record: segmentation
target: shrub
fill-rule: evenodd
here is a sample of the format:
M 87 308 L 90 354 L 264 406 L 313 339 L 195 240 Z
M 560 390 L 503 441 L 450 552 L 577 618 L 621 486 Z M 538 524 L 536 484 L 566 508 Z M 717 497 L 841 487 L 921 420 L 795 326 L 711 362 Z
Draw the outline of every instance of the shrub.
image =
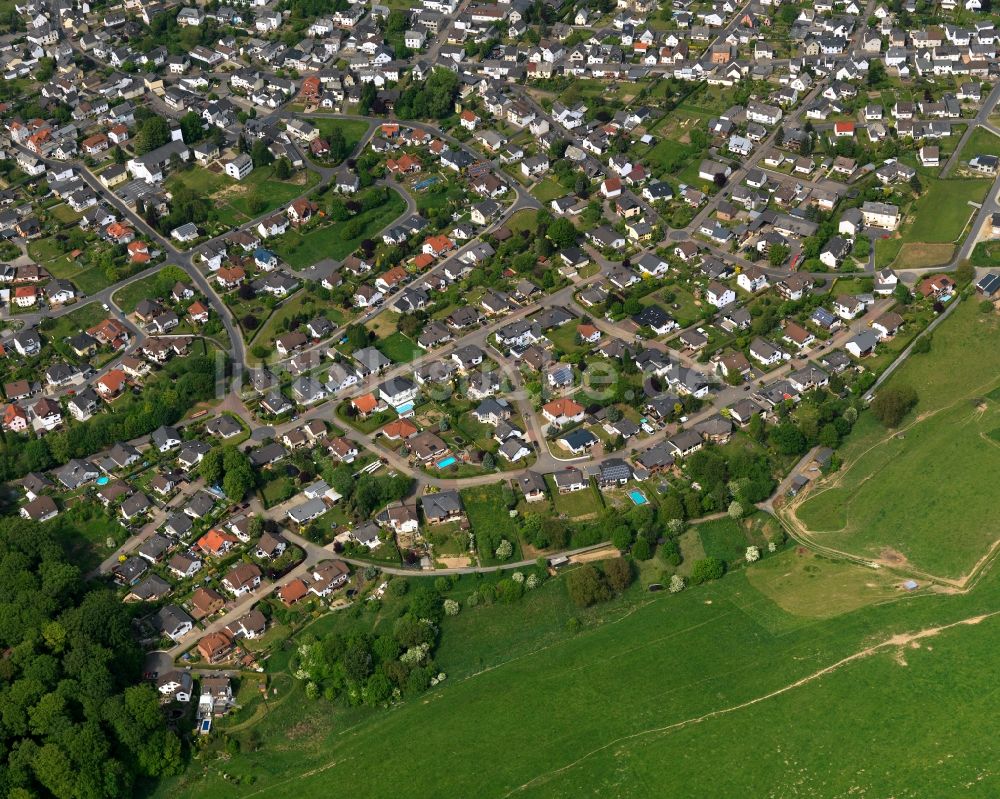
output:
M 596 603 L 604 601 L 610 598 L 610 592 L 600 573 L 593 565 L 585 564 L 580 567 L 569 572 L 566 576 L 567 590 L 572 601 L 579 607 L 587 607 Z
M 719 559 L 711 557 L 696 561 L 693 565 L 690 580 L 692 584 L 697 585 L 713 580 L 718 579 L 723 576 L 725 569 L 725 564 Z
M 915 389 L 908 385 L 903 385 L 894 387 L 882 388 L 871 403 L 871 410 L 878 420 L 886 427 L 897 427 L 908 412 L 916 405 L 918 397 Z
M 603 562 L 602 566 L 608 586 L 614 593 L 621 593 L 633 582 L 633 573 L 632 566 L 626 558 L 620 557 Z M 642 542 L 646 539 L 638 539 Z

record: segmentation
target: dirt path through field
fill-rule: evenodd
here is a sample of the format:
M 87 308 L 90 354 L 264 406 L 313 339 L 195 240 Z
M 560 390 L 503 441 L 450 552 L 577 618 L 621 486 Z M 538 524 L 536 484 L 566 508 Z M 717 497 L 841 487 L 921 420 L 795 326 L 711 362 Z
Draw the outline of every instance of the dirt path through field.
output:
M 828 666 L 791 683 L 754 699 L 671 724 L 647 729 L 616 738 L 592 750 L 568 764 L 538 776 L 505 794 L 505 798 L 525 790 L 575 767 L 589 758 L 621 743 L 647 736 L 668 733 L 718 717 L 730 714 L 777 697 L 815 681 L 840 669 L 847 665 L 885 650 L 896 649 L 897 663 L 904 648 L 918 647 L 921 640 L 934 637 L 947 630 L 961 626 L 976 625 L 989 618 L 1000 615 L 1000 611 L 994 611 L 936 627 L 927 628 L 914 633 L 898 633 L 881 642 L 862 649 Z

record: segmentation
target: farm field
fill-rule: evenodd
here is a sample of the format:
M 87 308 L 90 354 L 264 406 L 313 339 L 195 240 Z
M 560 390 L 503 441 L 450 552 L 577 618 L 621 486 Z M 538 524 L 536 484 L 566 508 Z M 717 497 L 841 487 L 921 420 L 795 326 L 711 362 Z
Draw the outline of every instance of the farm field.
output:
M 992 572 L 968 595 L 906 594 L 859 566 L 826 563 L 788 549 L 717 582 L 676 595 L 632 593 L 586 612 L 571 607 L 559 577 L 512 605 L 469 608 L 444 622 L 436 660 L 448 680 L 419 699 L 371 714 L 305 699 L 300 683 L 272 704 L 273 712 L 254 728 L 255 751 L 241 750 L 221 761 L 196 759 L 185 776 L 165 782 L 154 797 L 311 799 L 327 795 L 331 783 L 360 796 L 578 797 L 585 793 L 614 797 L 693 796 L 986 796 L 995 795 L 997 775 L 990 770 L 1000 707 L 992 666 L 1000 609 L 1000 578 Z M 360 763 L 388 763 L 419 730 L 422 768 L 360 768 Z M 857 594 L 850 609 L 823 607 L 816 596 L 834 588 Z M 804 591 L 810 600 L 797 606 L 779 606 L 772 596 L 785 590 Z M 462 578 L 452 594 L 459 600 L 477 585 L 477 577 Z M 580 633 L 565 629 L 569 616 L 581 620 Z M 709 769 L 712 762 L 745 764 L 740 768 Z M 342 613 L 343 631 L 359 622 Z
M 868 414 L 863 414 L 841 452 L 845 466 L 819 483 L 792 506 L 793 522 L 817 543 L 864 557 L 884 560 L 887 565 L 905 565 L 946 579 L 961 580 L 1000 537 L 1000 526 L 989 506 L 991 472 L 1000 466 L 1000 449 L 991 435 L 1000 427 L 1000 396 L 995 391 L 1000 358 L 993 343 L 1000 327 L 995 316 L 986 317 L 968 300 L 934 332 L 931 353 L 910 357 L 888 382 L 917 388 L 917 409 L 903 423 L 900 435 L 892 436 Z

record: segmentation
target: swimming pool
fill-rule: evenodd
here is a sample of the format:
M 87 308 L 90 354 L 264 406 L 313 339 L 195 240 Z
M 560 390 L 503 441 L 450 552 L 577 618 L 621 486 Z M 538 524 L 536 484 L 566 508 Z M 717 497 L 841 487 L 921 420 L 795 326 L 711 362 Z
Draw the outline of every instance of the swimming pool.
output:
M 640 506 L 648 503 L 648 499 L 643 492 L 634 489 L 628 492 L 628 496 L 635 505 Z
M 439 469 L 443 469 L 447 467 L 456 463 L 457 459 L 452 456 L 443 459 L 436 464 Z
M 941 295 L 939 299 L 943 303 L 945 303 L 949 302 L 952 297 L 952 293 L 948 293 Z
M 96 479 L 96 484 L 102 486 L 108 484 L 110 480 L 108 476 L 101 476 Z
M 401 415 L 412 411 L 414 407 L 414 402 L 408 402 L 396 407 L 396 412 Z

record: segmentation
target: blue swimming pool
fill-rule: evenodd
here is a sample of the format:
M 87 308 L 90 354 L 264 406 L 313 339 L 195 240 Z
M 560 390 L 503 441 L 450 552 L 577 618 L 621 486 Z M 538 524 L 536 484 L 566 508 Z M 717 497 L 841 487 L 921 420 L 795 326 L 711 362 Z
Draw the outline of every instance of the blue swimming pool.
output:
M 414 407 L 414 402 L 408 402 L 396 407 L 397 414 L 402 414 L 411 412 Z
M 952 293 L 947 293 L 940 296 L 940 302 L 945 303 L 949 302 L 952 297 Z
M 105 485 L 109 483 L 109 477 L 105 476 L 101 476 L 96 479 L 96 484 L 101 486 Z
M 648 499 L 643 492 L 634 489 L 628 492 L 628 496 L 635 505 L 640 506 L 648 503 Z
M 456 463 L 457 459 L 452 456 L 443 459 L 436 464 L 439 469 L 443 469 L 447 467 Z

